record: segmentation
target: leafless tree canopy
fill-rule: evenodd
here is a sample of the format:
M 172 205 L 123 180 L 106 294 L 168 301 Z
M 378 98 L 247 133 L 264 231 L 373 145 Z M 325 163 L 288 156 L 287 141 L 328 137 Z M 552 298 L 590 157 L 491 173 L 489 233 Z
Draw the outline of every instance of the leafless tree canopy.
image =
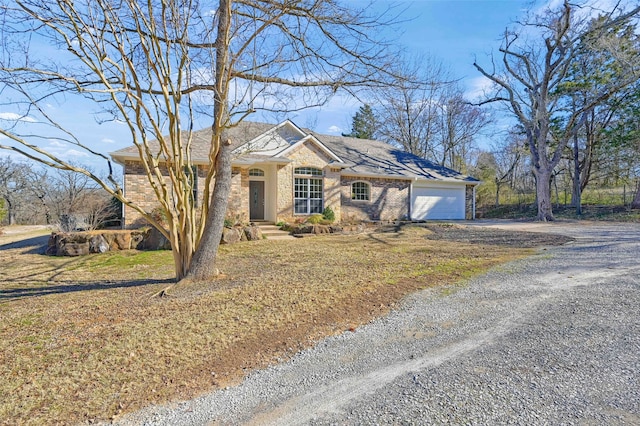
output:
M 111 226 L 119 222 L 120 208 L 107 193 L 99 189 L 93 180 L 84 175 L 62 170 L 48 170 L 33 162 L 15 161 L 8 157 L 0 157 L 0 198 L 6 205 L 8 216 L 5 221 L 9 224 L 46 224 L 67 231 L 78 229 L 94 229 L 105 226 Z
M 492 119 L 487 111 L 470 104 L 464 97 L 463 91 L 440 63 L 429 59 L 420 59 L 412 65 L 408 63 L 399 74 L 406 76 L 396 85 L 392 85 L 374 93 L 377 106 L 375 111 L 379 124 L 377 137 L 415 155 L 428 159 L 443 166 L 464 171 L 468 164 L 477 139 Z
M 605 40 L 609 29 L 618 23 L 637 15 L 640 6 L 622 13 L 617 7 L 601 19 L 601 24 L 588 27 L 578 16 L 579 7 L 566 0 L 558 10 L 550 10 L 544 15 L 535 17 L 521 25 L 518 32 L 507 30 L 504 35 L 499 62 L 492 64 L 491 68 L 474 63 L 476 69 L 495 84 L 497 91 L 495 96 L 489 97 L 481 103 L 501 102 L 507 105 L 523 127 L 526 134 L 535 178 L 539 220 L 553 220 L 550 184 L 553 171 L 559 163 L 571 137 L 582 123 L 587 113 L 622 88 L 637 80 L 640 62 L 635 54 L 628 56 L 626 52 L 616 49 L 615 43 L 609 46 L 619 65 L 627 67 L 626 78 L 604 87 L 586 103 L 570 112 L 563 109 L 561 88 L 567 78 L 581 41 L 586 37 Z M 541 38 L 529 40 L 523 35 L 528 30 Z M 555 126 L 559 118 L 562 122 L 562 129 Z
M 162 229 L 172 244 L 178 279 L 184 277 L 192 267 L 192 257 L 198 250 L 208 254 L 196 257 L 198 265 L 211 265 L 193 276 L 203 278 L 212 274 L 217 245 L 215 236 L 222 230 L 230 172 L 226 151 L 225 130 L 256 111 L 290 111 L 324 103 L 339 90 L 356 91 L 360 88 L 383 85 L 389 79 L 393 54 L 388 43 L 378 38 L 380 25 L 388 25 L 395 17 L 390 13 L 374 16 L 368 7 L 356 8 L 347 2 L 332 0 L 220 0 L 212 3 L 195 0 L 82 0 L 0 0 L 3 45 L 0 55 L 0 90 L 3 96 L 2 106 L 15 112 L 16 120 L 2 123 L 0 133 L 12 141 L 0 145 L 48 165 L 86 175 L 124 203 L 139 211 L 148 221 L 161 228 L 151 215 L 127 199 L 111 173 L 106 180 L 41 148 L 38 140 L 54 140 L 104 159 L 111 171 L 111 165 L 101 149 L 81 139 L 49 112 L 45 104 L 79 96 L 91 101 L 98 121 L 117 120 L 125 124 L 138 150 L 150 185 L 168 218 L 168 229 Z M 204 186 L 204 200 L 213 200 L 197 212 L 192 194 L 190 143 L 194 124 L 207 115 L 213 129 L 209 167 Z

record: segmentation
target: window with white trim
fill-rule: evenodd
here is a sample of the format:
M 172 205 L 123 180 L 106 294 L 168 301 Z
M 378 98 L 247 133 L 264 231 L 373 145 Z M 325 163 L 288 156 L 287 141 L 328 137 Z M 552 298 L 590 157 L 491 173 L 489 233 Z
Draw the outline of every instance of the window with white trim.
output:
M 261 177 L 265 176 L 265 172 L 263 170 L 255 168 L 249 170 L 249 176 L 256 176 Z
M 320 176 L 324 175 L 321 169 L 310 167 L 299 167 L 294 169 L 294 174 L 299 175 L 305 175 Z
M 309 167 L 300 167 L 293 170 L 295 175 L 294 180 L 294 214 L 307 214 L 322 213 L 323 209 L 323 189 L 322 170 Z
M 351 199 L 358 201 L 370 201 L 370 185 L 365 182 L 354 182 L 351 186 Z

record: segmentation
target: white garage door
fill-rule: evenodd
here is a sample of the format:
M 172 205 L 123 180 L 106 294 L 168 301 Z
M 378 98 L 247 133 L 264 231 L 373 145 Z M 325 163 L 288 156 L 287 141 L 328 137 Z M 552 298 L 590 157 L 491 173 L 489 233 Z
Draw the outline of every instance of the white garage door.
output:
M 436 220 L 440 219 L 444 220 L 465 219 L 465 187 L 446 188 L 438 187 L 412 187 L 412 193 L 411 218 L 414 220 Z

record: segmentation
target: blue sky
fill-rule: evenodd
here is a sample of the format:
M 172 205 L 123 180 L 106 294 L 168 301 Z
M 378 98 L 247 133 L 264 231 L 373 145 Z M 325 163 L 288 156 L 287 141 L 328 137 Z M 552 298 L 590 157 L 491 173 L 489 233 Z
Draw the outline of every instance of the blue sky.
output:
M 488 55 L 499 48 L 501 33 L 518 17 L 523 15 L 531 4 L 531 0 L 433 0 L 387 1 L 383 0 L 378 2 L 380 8 L 392 3 L 404 11 L 403 17 L 408 20 L 398 27 L 399 34 L 389 34 L 411 53 L 426 55 L 441 62 L 450 69 L 453 78 L 459 79 L 470 97 L 477 96 L 485 81 L 473 66 L 474 58 L 478 58 L 479 64 L 489 59 Z M 315 130 L 322 133 L 330 133 L 349 132 L 351 124 L 351 118 L 360 104 L 346 99 L 336 98 L 326 107 L 317 112 L 309 112 L 293 119 L 304 125 L 316 123 Z
M 446 66 L 450 68 L 452 76 L 460 80 L 468 95 L 473 97 L 483 85 L 483 80 L 472 65 L 475 57 L 482 64 L 489 64 L 488 55 L 499 48 L 501 33 L 531 7 L 539 7 L 550 2 L 557 3 L 562 0 L 540 0 L 536 2 L 529 0 L 378 0 L 377 7 L 382 8 L 392 4 L 403 10 L 406 21 L 398 28 L 398 33 L 388 32 L 387 38 L 395 39 L 411 53 L 427 55 L 441 61 Z M 130 145 L 130 137 L 124 125 L 113 123 L 98 125 L 85 105 L 70 100 L 63 104 L 51 105 L 57 116 L 84 141 L 91 141 L 91 146 L 104 154 Z M 301 126 L 311 127 L 318 132 L 338 134 L 350 130 L 352 116 L 360 105 L 357 101 L 337 95 L 325 106 L 318 109 L 295 114 L 288 117 Z M 64 157 L 84 164 L 91 161 L 89 155 L 71 149 L 51 140 L 46 148 Z M 0 111 L 0 118 L 10 117 L 11 111 L 4 105 Z M 255 121 L 274 121 L 257 115 L 248 118 Z M 349 0 L 359 4 L 367 0 Z M 591 0 L 603 3 L 610 0 Z

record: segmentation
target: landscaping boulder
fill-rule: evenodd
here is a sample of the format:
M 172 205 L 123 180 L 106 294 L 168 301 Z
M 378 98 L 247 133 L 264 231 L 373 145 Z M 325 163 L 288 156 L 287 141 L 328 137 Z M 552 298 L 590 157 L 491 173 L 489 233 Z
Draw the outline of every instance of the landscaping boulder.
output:
M 348 234 L 360 233 L 364 232 L 366 228 L 364 224 L 360 223 L 360 224 L 343 225 L 339 226 L 340 230 L 335 232 L 340 232 Z
M 79 256 L 86 255 L 90 253 L 90 246 L 89 242 L 80 243 L 70 242 L 66 242 L 61 245 L 57 252 L 57 256 Z
M 293 234 L 314 234 L 314 225 L 308 224 L 302 224 L 304 225 L 299 225 L 298 227 L 293 229 Z
M 244 235 L 243 231 L 235 227 L 225 227 L 222 234 L 221 241 L 222 244 L 232 244 L 241 241 L 241 236 Z
M 89 240 L 89 253 L 103 253 L 109 251 L 110 247 L 108 242 L 106 240 L 102 235 L 93 235 Z
M 112 242 L 112 249 L 117 250 L 127 250 L 131 248 L 131 232 L 114 232 L 114 238 Z
M 137 231 L 142 233 L 143 239 L 141 243 L 137 244 L 137 249 L 148 250 L 165 250 L 172 249 L 169 240 L 159 231 L 153 227 L 149 227 L 139 231 Z
M 134 230 L 132 231 L 131 232 L 131 241 L 130 248 L 133 249 L 142 249 L 143 244 L 145 237 L 146 232 L 144 232 L 140 230 Z
M 58 239 L 60 238 L 58 233 L 53 232 L 49 238 L 46 251 L 45 252 L 46 255 L 54 256 L 57 255 L 58 245 Z
M 262 232 L 258 226 L 252 225 L 248 226 L 244 228 L 244 233 L 247 239 L 247 240 L 252 241 L 262 240 L 263 238 Z
M 317 224 L 312 226 L 314 227 L 313 232 L 315 234 L 328 234 L 332 232 L 330 226 L 326 225 L 321 225 Z
M 78 256 L 93 253 L 103 253 L 109 251 L 136 249 L 141 250 L 164 250 L 171 249 L 170 241 L 159 231 L 151 226 L 134 230 L 113 230 L 72 232 L 68 233 L 60 232 L 53 232 L 49 239 L 45 253 L 54 256 Z M 253 240 L 261 240 L 263 236 L 259 227 L 253 225 L 245 227 L 224 228 L 221 240 L 221 244 L 229 244 L 241 241 Z

